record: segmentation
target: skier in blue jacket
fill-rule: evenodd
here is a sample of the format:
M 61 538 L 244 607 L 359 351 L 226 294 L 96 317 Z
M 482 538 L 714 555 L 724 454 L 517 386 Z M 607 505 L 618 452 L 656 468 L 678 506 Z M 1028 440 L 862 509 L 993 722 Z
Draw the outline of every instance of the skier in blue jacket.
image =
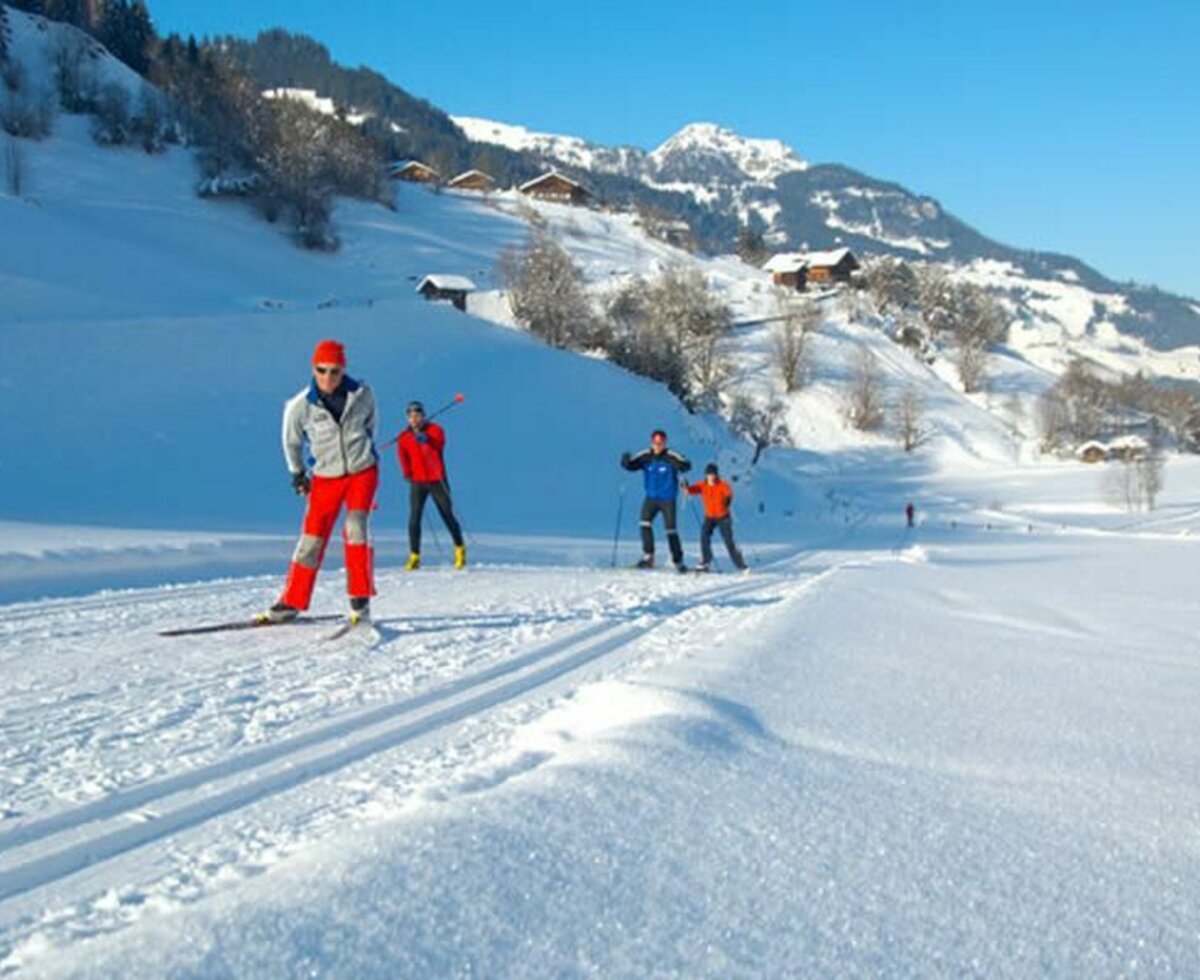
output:
M 656 514 L 662 514 L 672 560 L 679 572 L 686 571 L 681 543 L 677 527 L 677 497 L 681 475 L 691 469 L 691 462 L 680 454 L 667 448 L 667 436 L 663 430 L 652 432 L 650 448 L 632 455 L 628 452 L 622 453 L 621 464 L 628 471 L 642 471 L 646 496 L 640 513 L 640 526 L 643 556 L 636 567 L 653 568 L 655 546 L 652 522 Z

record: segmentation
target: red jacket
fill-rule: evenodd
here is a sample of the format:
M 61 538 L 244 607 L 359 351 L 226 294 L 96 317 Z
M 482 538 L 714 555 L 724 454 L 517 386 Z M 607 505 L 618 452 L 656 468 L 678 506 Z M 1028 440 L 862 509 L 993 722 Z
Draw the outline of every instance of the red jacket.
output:
M 405 478 L 418 483 L 438 483 L 445 480 L 446 474 L 443 458 L 446 437 L 443 429 L 435 423 L 427 422 L 417 434 L 410 426 L 402 432 L 397 442 L 400 467 Z
M 729 516 L 730 507 L 733 497 L 733 491 L 729 484 L 723 480 L 718 479 L 711 485 L 705 480 L 687 486 L 687 491 L 691 496 L 700 495 L 703 499 L 706 517 L 720 520 Z

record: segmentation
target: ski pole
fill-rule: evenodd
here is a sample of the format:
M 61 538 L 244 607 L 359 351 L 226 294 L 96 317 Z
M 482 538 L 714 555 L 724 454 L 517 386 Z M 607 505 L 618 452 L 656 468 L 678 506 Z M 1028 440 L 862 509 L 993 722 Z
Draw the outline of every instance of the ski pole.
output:
M 614 534 L 612 556 L 612 568 L 617 568 L 618 546 L 619 538 L 623 514 L 623 508 L 626 491 L 626 485 L 623 481 L 620 487 L 616 523 Z
M 426 416 L 425 422 L 429 422 L 450 410 L 465 401 L 465 395 L 461 393 L 457 393 L 449 402 L 439 408 L 430 415 Z M 377 448 L 380 450 L 387 449 L 399 440 L 400 434 L 389 440 Z

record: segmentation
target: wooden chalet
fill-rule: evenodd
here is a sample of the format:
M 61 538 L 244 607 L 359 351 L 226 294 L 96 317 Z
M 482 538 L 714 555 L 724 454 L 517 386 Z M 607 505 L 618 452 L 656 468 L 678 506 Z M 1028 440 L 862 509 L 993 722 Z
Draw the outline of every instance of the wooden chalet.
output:
M 1144 438 L 1138 435 L 1124 435 L 1110 441 L 1108 448 L 1109 459 L 1132 461 L 1145 458 L 1150 452 L 1150 443 Z
M 808 266 L 804 256 L 797 253 L 780 253 L 771 257 L 763 266 L 764 270 L 770 273 L 774 285 L 799 291 L 803 291 L 806 287 Z
M 849 283 L 852 273 L 862 267 L 849 248 L 844 247 L 831 250 L 804 253 L 803 257 L 807 264 L 807 281 L 824 285 L 835 283 Z
M 415 289 L 428 300 L 450 302 L 458 309 L 465 312 L 468 294 L 477 290 L 475 283 L 467 277 L 456 275 L 432 274 L 424 277 Z
M 578 205 L 584 205 L 592 202 L 593 196 L 589 190 L 556 170 L 552 170 L 521 185 L 518 189 L 522 194 L 542 200 Z
M 411 160 L 397 163 L 388 171 L 391 179 L 423 184 L 435 185 L 441 182 L 441 175 L 433 168 L 419 161 Z
M 1075 451 L 1076 457 L 1082 462 L 1092 464 L 1106 461 L 1109 454 L 1108 446 L 1100 442 L 1093 440 L 1080 445 Z
M 487 193 L 495 190 L 496 182 L 491 176 L 481 171 L 473 169 L 464 172 L 451 179 L 446 186 L 451 189 Z

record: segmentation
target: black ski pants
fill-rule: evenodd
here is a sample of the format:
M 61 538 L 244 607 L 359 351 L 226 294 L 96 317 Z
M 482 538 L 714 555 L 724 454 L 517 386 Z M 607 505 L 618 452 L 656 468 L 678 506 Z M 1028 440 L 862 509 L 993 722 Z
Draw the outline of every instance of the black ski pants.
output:
M 712 564 L 713 558 L 711 543 L 714 530 L 719 530 L 723 539 L 731 560 L 738 569 L 744 569 L 746 565 L 742 555 L 734 542 L 731 517 L 721 518 L 706 517 L 701 528 L 700 542 L 702 562 L 706 565 Z
M 445 480 L 436 482 L 412 482 L 410 493 L 410 511 L 408 529 L 411 553 L 420 554 L 421 547 L 422 517 L 426 501 L 431 495 L 456 547 L 464 545 L 461 527 L 453 512 L 451 497 Z
M 655 544 L 652 523 L 657 514 L 662 514 L 672 560 L 676 565 L 683 564 L 683 551 L 677 527 L 677 502 L 673 500 L 655 500 L 648 498 L 643 501 L 640 518 L 640 526 L 642 546 L 645 555 L 654 556 Z

